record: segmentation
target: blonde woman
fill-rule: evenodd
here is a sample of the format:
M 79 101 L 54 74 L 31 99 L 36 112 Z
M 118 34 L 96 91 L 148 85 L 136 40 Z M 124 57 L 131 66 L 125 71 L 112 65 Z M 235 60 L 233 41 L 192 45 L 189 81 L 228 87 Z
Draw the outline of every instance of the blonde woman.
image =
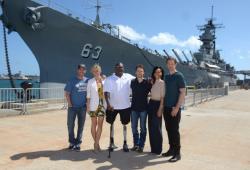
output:
M 89 114 L 91 118 L 92 123 L 91 124 L 91 132 L 94 142 L 94 152 L 102 151 L 101 150 L 99 143 L 102 131 L 103 122 L 105 114 L 105 103 L 103 89 L 103 83 L 104 83 L 103 79 L 101 75 L 101 67 L 97 64 L 96 64 L 92 66 L 91 71 L 94 77 L 88 81 L 87 88 L 87 111 Z

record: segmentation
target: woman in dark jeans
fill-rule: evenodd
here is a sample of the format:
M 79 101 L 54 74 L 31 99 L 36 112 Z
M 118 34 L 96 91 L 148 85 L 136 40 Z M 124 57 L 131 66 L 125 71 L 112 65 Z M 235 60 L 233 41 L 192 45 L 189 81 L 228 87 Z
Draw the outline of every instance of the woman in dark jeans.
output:
M 152 81 L 151 96 L 148 107 L 148 122 L 149 136 L 151 149 L 151 153 L 157 154 L 157 155 L 161 154 L 162 150 L 162 140 L 163 142 L 162 135 L 162 116 L 164 105 L 163 107 L 164 102 L 165 90 L 165 85 L 163 80 L 164 74 L 164 70 L 160 67 L 156 67 L 153 69 L 152 76 Z

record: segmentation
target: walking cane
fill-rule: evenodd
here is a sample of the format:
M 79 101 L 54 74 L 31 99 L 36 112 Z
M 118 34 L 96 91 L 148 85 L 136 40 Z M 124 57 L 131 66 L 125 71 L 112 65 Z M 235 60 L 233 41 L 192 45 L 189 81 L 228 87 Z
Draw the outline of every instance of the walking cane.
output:
M 112 138 L 111 140 L 112 136 L 112 130 L 113 122 L 110 126 L 110 142 L 108 150 L 109 151 L 108 158 L 111 158 L 112 146 Z

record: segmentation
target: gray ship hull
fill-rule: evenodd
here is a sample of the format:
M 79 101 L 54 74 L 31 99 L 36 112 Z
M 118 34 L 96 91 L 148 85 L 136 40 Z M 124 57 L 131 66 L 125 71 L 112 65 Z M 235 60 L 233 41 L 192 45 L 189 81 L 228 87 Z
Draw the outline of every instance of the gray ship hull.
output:
M 43 28 L 35 30 L 28 24 L 24 20 L 24 15 L 26 7 L 37 7 L 41 5 L 29 0 L 9 0 L 4 2 L 4 8 L 6 16 L 5 21 L 7 26 L 14 29 L 22 38 L 31 50 L 36 58 L 40 69 L 40 77 L 41 87 L 59 87 L 64 85 L 70 77 L 75 74 L 77 64 L 84 63 L 89 68 L 95 63 L 99 63 L 103 69 L 103 74 L 109 75 L 113 72 L 115 63 L 119 62 L 123 62 L 125 66 L 126 72 L 134 74 L 136 64 L 144 64 L 147 76 L 150 76 L 153 66 L 162 66 L 166 71 L 165 59 L 160 56 L 158 56 L 129 43 L 119 39 L 78 20 L 50 8 L 45 7 L 40 10 L 41 14 L 40 22 L 43 24 Z M 222 84 L 226 81 L 232 84 L 236 81 L 232 76 L 220 76 L 220 78 L 209 74 L 209 72 L 186 65 L 178 64 L 177 69 L 184 74 L 187 84 L 191 86 L 199 82 L 202 82 L 203 86 L 217 86 Z M 83 49 L 86 44 L 91 44 L 92 48 L 88 57 L 83 57 Z M 93 49 L 100 46 L 101 49 L 94 50 Z M 89 71 L 86 75 L 91 76 Z M 98 55 L 98 59 L 94 56 Z

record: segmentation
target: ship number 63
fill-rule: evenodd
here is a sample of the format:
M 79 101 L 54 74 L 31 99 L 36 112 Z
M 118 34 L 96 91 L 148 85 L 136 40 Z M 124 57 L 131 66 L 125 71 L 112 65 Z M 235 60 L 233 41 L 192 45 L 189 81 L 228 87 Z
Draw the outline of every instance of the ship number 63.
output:
M 95 48 L 92 44 L 88 43 L 84 45 L 81 53 L 81 56 L 85 58 L 91 57 L 93 59 L 98 60 L 102 51 L 102 47 L 100 46 L 96 46 Z

